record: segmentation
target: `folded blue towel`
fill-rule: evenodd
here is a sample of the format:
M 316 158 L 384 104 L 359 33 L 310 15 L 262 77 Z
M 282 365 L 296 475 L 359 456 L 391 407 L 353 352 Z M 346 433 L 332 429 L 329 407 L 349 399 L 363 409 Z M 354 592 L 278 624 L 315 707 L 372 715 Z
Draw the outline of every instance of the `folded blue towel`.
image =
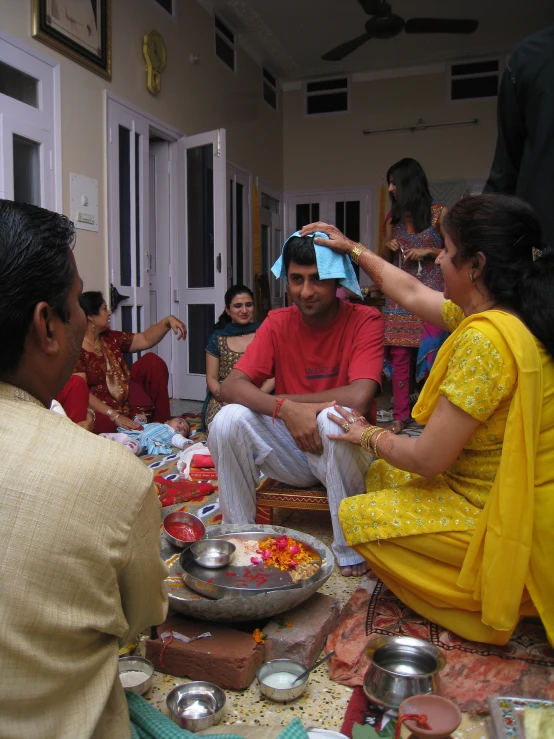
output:
M 357 295 L 361 298 L 362 294 L 350 259 L 347 255 L 336 253 L 327 247 L 314 243 L 314 247 L 316 255 L 316 262 L 320 279 L 338 279 L 341 285 Z M 291 238 L 300 236 L 300 231 L 297 231 L 287 238 L 285 242 L 280 256 L 271 269 L 274 276 L 278 279 L 283 279 L 286 283 L 287 279 L 283 257 L 284 250 L 288 242 Z M 316 232 L 309 237 L 330 238 L 327 234 L 320 232 Z

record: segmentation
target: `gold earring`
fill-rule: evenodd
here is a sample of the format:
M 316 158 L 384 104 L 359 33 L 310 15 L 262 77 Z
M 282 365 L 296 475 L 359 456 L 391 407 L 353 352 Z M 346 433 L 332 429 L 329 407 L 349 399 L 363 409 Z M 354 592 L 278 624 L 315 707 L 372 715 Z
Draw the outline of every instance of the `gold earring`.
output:
M 474 272 L 473 270 L 470 274 L 470 279 L 473 286 L 475 286 Z
M 93 332 L 97 331 L 96 330 L 96 326 L 93 322 L 91 327 Z

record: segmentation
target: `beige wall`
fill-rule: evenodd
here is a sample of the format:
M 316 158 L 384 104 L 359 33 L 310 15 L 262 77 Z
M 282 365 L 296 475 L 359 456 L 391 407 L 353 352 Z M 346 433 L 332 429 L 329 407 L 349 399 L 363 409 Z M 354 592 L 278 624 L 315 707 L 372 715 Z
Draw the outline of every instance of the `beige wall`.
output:
M 284 94 L 284 190 L 299 190 L 313 188 L 335 188 L 373 185 L 374 189 L 375 231 L 379 212 L 379 189 L 389 166 L 406 155 L 420 161 L 429 179 L 486 178 L 491 164 L 496 138 L 496 100 L 447 103 L 446 98 L 446 77 L 443 73 L 352 83 L 351 113 L 309 118 L 304 116 L 303 91 L 292 91 Z M 421 118 L 428 123 L 478 118 L 479 124 L 471 127 L 438 129 L 412 133 L 393 133 L 364 136 L 361 130 L 409 125 Z
M 99 180 L 99 233 L 78 230 L 76 251 L 77 261 L 87 289 L 105 288 L 108 281 L 106 215 L 105 118 L 104 89 L 109 91 L 189 135 L 218 128 L 227 128 L 227 159 L 277 188 L 282 189 L 282 158 L 283 146 L 282 117 L 261 100 L 261 68 L 239 48 L 236 76 L 214 54 L 212 18 L 193 0 L 180 0 L 176 23 L 151 0 L 112 0 L 112 82 L 107 81 L 31 37 L 31 0 L 1 0 L 0 22 L 2 30 L 60 62 L 61 75 L 63 210 L 69 212 L 69 174 L 75 172 Z M 162 91 L 156 98 L 146 91 L 145 63 L 142 54 L 142 36 L 154 28 L 163 35 L 168 49 L 168 65 L 162 76 Z M 200 55 L 200 63 L 192 65 L 188 59 L 191 54 Z

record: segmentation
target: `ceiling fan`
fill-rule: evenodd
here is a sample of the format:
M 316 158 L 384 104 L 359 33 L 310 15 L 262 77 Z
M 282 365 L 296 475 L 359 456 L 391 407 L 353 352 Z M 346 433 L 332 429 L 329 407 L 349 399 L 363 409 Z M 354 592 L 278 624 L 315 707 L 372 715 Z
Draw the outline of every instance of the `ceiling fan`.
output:
M 403 31 L 409 34 L 441 33 L 468 34 L 475 32 L 478 27 L 478 20 L 468 19 L 414 18 L 406 21 L 392 12 L 391 5 L 385 0 L 358 0 L 365 13 L 371 16 L 365 23 L 365 33 L 339 45 L 320 57 L 326 61 L 336 62 L 341 60 L 372 38 L 379 39 L 387 39 L 395 37 Z

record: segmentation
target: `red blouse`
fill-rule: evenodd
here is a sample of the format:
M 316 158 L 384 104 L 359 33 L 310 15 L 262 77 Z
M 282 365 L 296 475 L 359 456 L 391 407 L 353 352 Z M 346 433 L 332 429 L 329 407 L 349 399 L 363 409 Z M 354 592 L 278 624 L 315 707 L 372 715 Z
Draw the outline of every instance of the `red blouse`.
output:
M 112 407 L 123 411 L 126 409 L 119 406 L 108 390 L 106 379 L 107 366 L 104 354 L 99 356 L 82 348 L 74 373 L 84 373 L 90 392 L 103 402 Z M 131 333 L 108 330 L 101 334 L 101 341 L 110 347 L 118 362 L 123 369 L 128 370 L 123 354 L 128 353 L 135 335 Z

